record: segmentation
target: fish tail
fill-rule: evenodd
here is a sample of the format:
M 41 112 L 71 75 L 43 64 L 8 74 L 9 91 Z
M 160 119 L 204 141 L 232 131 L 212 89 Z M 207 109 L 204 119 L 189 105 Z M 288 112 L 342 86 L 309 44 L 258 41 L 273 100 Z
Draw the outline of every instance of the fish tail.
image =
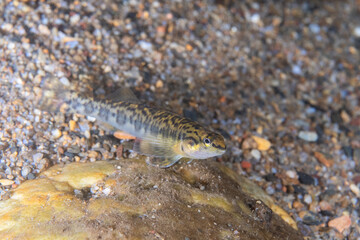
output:
M 70 85 L 69 81 L 65 78 L 59 78 L 53 75 L 49 75 L 44 77 L 41 82 L 40 86 L 35 93 L 36 94 L 35 101 L 36 107 L 42 110 L 50 112 L 56 112 L 60 111 L 70 97 L 71 93 Z

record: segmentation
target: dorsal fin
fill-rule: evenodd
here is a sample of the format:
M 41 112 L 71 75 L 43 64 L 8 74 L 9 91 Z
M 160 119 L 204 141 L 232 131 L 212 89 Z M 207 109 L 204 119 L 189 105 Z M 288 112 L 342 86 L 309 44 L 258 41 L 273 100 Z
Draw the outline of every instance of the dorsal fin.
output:
M 116 90 L 116 91 L 108 95 L 107 98 L 110 101 L 115 103 L 116 102 L 124 101 L 125 102 L 136 103 L 140 103 L 140 101 L 131 90 L 130 88 L 123 87 Z

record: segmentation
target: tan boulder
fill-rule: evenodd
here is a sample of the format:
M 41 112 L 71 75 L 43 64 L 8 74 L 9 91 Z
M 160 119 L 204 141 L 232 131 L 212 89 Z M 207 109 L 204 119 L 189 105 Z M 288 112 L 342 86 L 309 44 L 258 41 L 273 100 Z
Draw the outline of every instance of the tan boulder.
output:
M 37 179 L 25 182 L 12 192 L 10 198 L 0 202 L 0 239 L 187 239 L 302 239 L 301 235 L 296 229 L 296 225 L 286 212 L 274 204 L 273 200 L 261 189 L 247 179 L 236 174 L 231 170 L 215 162 L 207 161 L 195 161 L 191 164 L 180 164 L 168 169 L 161 169 L 146 165 L 144 159 L 128 159 L 119 161 L 102 161 L 91 163 L 74 163 L 63 166 L 55 166 L 47 170 Z

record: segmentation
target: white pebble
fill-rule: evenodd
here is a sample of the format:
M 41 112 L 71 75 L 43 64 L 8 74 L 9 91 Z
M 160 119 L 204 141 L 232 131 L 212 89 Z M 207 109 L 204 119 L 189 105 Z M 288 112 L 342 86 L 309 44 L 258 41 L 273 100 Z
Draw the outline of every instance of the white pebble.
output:
M 13 29 L 13 25 L 9 23 L 4 23 L 6 24 L 2 24 L 1 27 L 2 30 L 9 32 Z
M 259 150 L 255 149 L 254 148 L 251 152 L 251 154 L 256 160 L 260 160 L 261 156 L 261 154 Z
M 351 184 L 350 186 L 350 190 L 358 197 L 360 197 L 360 191 L 359 186 L 358 188 L 355 184 Z
M 52 131 L 52 136 L 56 139 L 61 137 L 62 133 L 59 129 L 56 129 Z
M 318 136 L 316 132 L 306 131 L 300 131 L 298 137 L 299 135 L 299 138 L 309 142 L 314 142 L 318 140 Z
M 355 27 L 353 33 L 355 36 L 356 37 L 360 37 L 360 26 L 356 26 L 358 27 Z
M 70 24 L 73 25 L 74 25 L 78 23 L 80 19 L 80 15 L 78 14 L 73 15 L 70 19 Z
M 286 175 L 290 178 L 294 179 L 297 178 L 297 173 L 296 172 L 292 170 L 288 170 L 287 172 L 286 170 Z
M 38 29 L 41 34 L 46 35 L 50 35 L 51 32 L 50 32 L 49 28 L 45 25 L 41 25 L 43 24 L 39 25 Z
M 111 191 L 111 189 L 107 187 L 108 188 L 106 188 L 102 191 L 104 195 L 109 195 Z
M 143 41 L 139 41 L 138 43 L 139 45 L 143 50 L 151 52 L 152 50 L 152 44 L 149 42 Z
M 69 81 L 66 77 L 62 77 L 61 76 L 60 81 L 64 86 L 70 86 L 70 82 Z
M 304 202 L 308 204 L 311 204 L 312 203 L 312 199 L 310 195 L 308 194 L 306 194 L 304 198 Z
M 310 31 L 315 34 L 318 34 L 320 32 L 320 28 L 319 25 L 318 25 L 314 23 L 313 23 L 309 25 Z
M 302 73 L 301 67 L 298 65 L 293 65 L 292 68 L 292 73 L 296 75 L 301 75 Z

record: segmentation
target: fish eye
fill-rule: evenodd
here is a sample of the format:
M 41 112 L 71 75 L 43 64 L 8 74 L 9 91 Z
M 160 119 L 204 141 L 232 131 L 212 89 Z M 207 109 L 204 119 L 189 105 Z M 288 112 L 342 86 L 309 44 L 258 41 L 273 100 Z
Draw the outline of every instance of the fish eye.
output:
M 204 140 L 203 140 L 206 145 L 210 145 L 211 144 L 211 140 L 208 138 L 204 138 Z

